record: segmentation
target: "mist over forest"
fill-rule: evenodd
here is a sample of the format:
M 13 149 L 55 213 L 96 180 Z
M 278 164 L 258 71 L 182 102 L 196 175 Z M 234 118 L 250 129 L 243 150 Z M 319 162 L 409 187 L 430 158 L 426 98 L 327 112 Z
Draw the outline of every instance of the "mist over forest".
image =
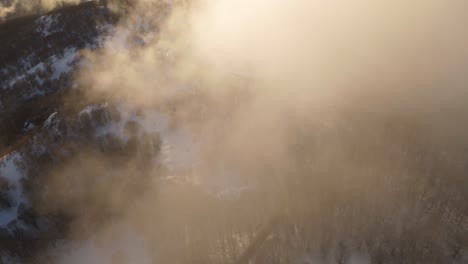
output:
M 339 0 L 158 0 L 56 1 L 0 0 L 0 263 L 57 264 L 233 263 L 367 264 L 468 263 L 468 74 L 468 2 L 427 0 L 403 1 Z

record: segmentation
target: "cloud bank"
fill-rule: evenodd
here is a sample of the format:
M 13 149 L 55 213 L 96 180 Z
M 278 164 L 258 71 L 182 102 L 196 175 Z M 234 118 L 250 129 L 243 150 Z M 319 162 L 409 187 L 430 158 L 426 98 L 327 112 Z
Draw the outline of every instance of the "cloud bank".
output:
M 255 190 L 247 199 L 238 201 L 236 210 L 192 186 L 155 187 L 143 196 L 135 208 L 122 208 L 122 223 L 140 227 L 139 232 L 153 248 L 160 249 L 154 256 L 163 262 L 197 260 L 204 263 L 235 259 L 249 241 L 249 228 L 263 224 L 276 214 L 286 215 L 287 223 L 301 227 L 300 234 L 314 234 L 321 238 L 353 236 L 355 231 L 365 238 L 372 228 L 403 236 L 401 225 L 381 224 L 390 211 L 409 221 L 413 216 L 399 207 L 403 196 L 409 205 L 420 198 L 410 190 L 399 192 L 412 182 L 425 181 L 427 175 L 421 172 L 421 152 L 432 154 L 449 153 L 457 160 L 466 142 L 467 127 L 459 121 L 468 118 L 466 106 L 468 53 L 467 4 L 462 1 L 399 1 L 383 2 L 366 0 L 342 1 L 263 0 L 173 1 L 155 1 L 147 0 L 134 3 L 101 50 L 84 54 L 92 65 L 81 73 L 80 80 L 90 96 L 127 103 L 139 109 L 157 109 L 170 117 L 174 126 L 190 130 L 201 146 L 199 161 L 185 177 L 198 184 L 241 182 Z M 336 208 L 352 209 L 355 203 L 364 208 L 345 223 L 332 221 Z M 235 244 L 221 253 L 212 248 L 227 240 Z M 224 224 L 235 226 L 235 237 L 223 232 Z M 369 229 L 361 230 L 362 221 L 369 221 Z

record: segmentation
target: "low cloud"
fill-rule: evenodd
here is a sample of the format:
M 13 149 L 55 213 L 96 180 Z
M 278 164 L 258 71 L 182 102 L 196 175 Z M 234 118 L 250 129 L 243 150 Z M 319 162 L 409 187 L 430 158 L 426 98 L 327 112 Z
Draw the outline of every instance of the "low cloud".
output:
M 461 146 L 467 146 L 467 126 L 458 121 L 467 118 L 466 99 L 466 69 L 468 57 L 467 5 L 460 1 L 405 1 L 379 2 L 367 0 L 341 1 L 220 0 L 216 1 L 147 1 L 136 2 L 120 23 L 101 51 L 84 53 L 91 65 L 78 76 L 89 96 L 127 103 L 142 109 L 156 109 L 169 116 L 173 125 L 191 131 L 201 146 L 199 161 L 186 176 L 196 184 L 207 185 L 216 182 L 238 181 L 255 189 L 252 195 L 230 207 L 193 186 L 157 187 L 144 195 L 136 207 L 123 210 L 123 222 L 140 228 L 139 232 L 157 249 L 161 248 L 160 261 L 196 259 L 201 262 L 235 259 L 254 236 L 249 227 L 262 225 L 276 214 L 287 215 L 285 220 L 300 226 L 302 234 L 310 233 L 324 238 L 335 235 L 338 239 L 358 232 L 367 238 L 369 230 L 361 230 L 361 215 L 371 219 L 369 225 L 395 234 L 402 230 L 400 224 L 379 224 L 391 211 L 405 219 L 412 218 L 397 206 L 405 196 L 408 204 L 419 201 L 409 190 L 402 195 L 398 186 L 414 186 L 406 182 L 426 182 L 418 152 L 430 153 L 430 159 L 445 151 L 458 160 Z M 351 228 L 341 221 L 333 227 L 334 208 L 354 208 L 354 201 L 362 208 L 349 221 L 357 227 Z M 222 252 L 214 250 L 219 241 L 233 243 Z M 235 226 L 232 237 L 222 224 Z M 314 225 L 323 227 L 329 234 L 323 234 Z M 226 218 L 220 212 L 233 217 Z

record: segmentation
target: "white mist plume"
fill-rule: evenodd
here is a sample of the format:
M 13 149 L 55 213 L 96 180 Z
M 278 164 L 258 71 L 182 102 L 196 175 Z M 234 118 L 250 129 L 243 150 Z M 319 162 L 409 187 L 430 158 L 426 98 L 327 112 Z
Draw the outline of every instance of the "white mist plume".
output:
M 467 34 L 463 26 L 468 19 L 463 15 L 467 7 L 463 2 L 417 1 L 413 4 L 402 1 L 384 3 L 362 0 L 343 3 L 336 1 L 235 1 L 222 0 L 200 2 L 188 11 L 175 8 L 169 21 L 162 26 L 156 42 L 140 49 L 120 50 L 109 49 L 102 71 L 92 77 L 97 82 L 96 89 L 127 93 L 136 100 L 156 100 L 156 93 L 165 93 L 174 88 L 173 82 L 198 81 L 207 81 L 210 90 L 222 90 L 224 85 L 217 85 L 228 73 L 244 74 L 258 81 L 254 90 L 267 90 L 270 98 L 278 97 L 283 101 L 289 98 L 295 102 L 315 103 L 330 99 L 343 101 L 351 98 L 369 96 L 367 101 L 398 100 L 397 104 L 413 105 L 412 98 L 419 96 L 429 100 L 439 97 L 442 93 L 451 100 L 461 91 L 465 79 L 463 72 L 467 59 L 467 51 L 463 44 L 467 42 Z M 149 8 L 133 15 L 140 15 L 149 24 L 157 22 L 161 14 Z M 159 1 L 142 1 L 146 3 Z
M 250 93 L 251 101 L 241 102 L 228 124 L 219 124 L 208 117 L 203 126 L 208 134 L 216 127 L 223 127 L 230 140 L 220 140 L 228 144 L 231 140 L 236 153 L 253 153 L 237 149 L 253 138 L 263 147 L 282 144 L 281 131 L 287 129 L 283 121 L 297 117 L 311 121 L 330 118 L 320 115 L 333 115 L 338 111 L 352 110 L 389 115 L 435 115 L 437 107 L 454 109 L 452 105 L 461 105 L 466 91 L 465 85 L 467 78 L 464 73 L 468 59 L 468 50 L 464 46 L 468 39 L 464 25 L 468 22 L 465 13 L 468 7 L 464 2 L 417 1 L 410 3 L 406 1 L 379 2 L 364 0 L 346 2 L 336 1 L 284 1 L 274 0 L 238 1 L 221 0 L 195 2 L 190 5 L 175 5 L 169 18 L 164 24 L 158 24 L 158 36 L 150 36 L 144 29 L 135 35 L 142 38 L 154 37 L 154 41 L 141 48 L 136 47 L 114 48 L 119 37 L 111 40 L 89 75 L 85 74 L 84 78 L 91 81 L 94 90 L 126 98 L 135 103 L 148 105 L 165 103 L 185 87 L 196 87 L 197 92 L 217 103 L 217 109 L 208 109 L 210 113 L 232 111 L 226 104 L 232 98 L 231 87 L 240 85 L 234 81 L 239 75 L 250 80 L 247 87 L 241 87 Z M 141 1 L 144 6 L 129 16 L 135 21 L 154 27 L 166 13 L 147 7 L 159 1 Z M 192 99 L 190 104 L 177 106 L 179 113 L 189 119 L 189 113 L 205 106 Z M 125 24 L 116 34 L 129 34 Z M 272 142 L 263 135 L 270 135 Z
M 452 147 L 467 143 L 464 137 L 468 129 L 456 121 L 467 117 L 468 112 L 465 106 L 468 58 L 467 4 L 462 1 L 383 1 L 360 0 L 349 1 L 259 0 L 177 1 L 169 15 L 163 7 L 171 2 L 147 1 L 138 2 L 132 12 L 123 20 L 101 51 L 87 54 L 92 66 L 80 76 L 92 96 L 104 96 L 117 100 L 122 100 L 139 107 L 157 107 L 173 118 L 175 125 L 190 127 L 202 146 L 200 162 L 193 170 L 202 183 L 219 176 L 219 166 L 234 170 L 242 180 L 253 184 L 260 190 L 254 200 L 241 203 L 250 212 L 231 217 L 242 224 L 250 216 L 255 224 L 264 222 L 284 202 L 293 214 L 306 209 L 312 201 L 285 202 L 288 192 L 323 193 L 333 201 L 361 196 L 363 207 L 372 201 L 378 201 L 377 209 L 369 205 L 377 216 L 381 208 L 398 198 L 379 185 L 371 173 L 372 168 L 382 174 L 391 173 L 392 162 L 400 162 L 411 175 L 413 169 L 402 155 L 388 156 L 382 149 L 407 147 L 408 142 L 378 125 L 408 124 L 415 141 Z M 138 208 L 126 211 L 123 221 L 138 225 L 153 246 L 168 249 L 167 256 L 177 257 L 185 230 L 196 237 L 225 220 L 220 212 L 229 214 L 227 208 L 188 187 L 182 191 L 166 192 L 152 191 L 143 198 Z M 364 195 L 369 186 L 382 192 L 370 198 Z M 172 241 L 169 230 L 181 236 Z

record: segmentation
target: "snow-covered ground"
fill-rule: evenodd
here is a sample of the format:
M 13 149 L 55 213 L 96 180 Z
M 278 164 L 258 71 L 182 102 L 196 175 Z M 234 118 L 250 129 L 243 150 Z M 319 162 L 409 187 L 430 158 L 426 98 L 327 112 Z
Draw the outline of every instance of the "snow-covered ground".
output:
M 72 64 L 77 58 L 77 49 L 73 47 L 72 47 L 65 49 L 61 56 L 52 56 L 51 61 L 53 69 L 52 77 L 50 77 L 54 80 L 57 80 L 62 74 L 66 74 L 70 72 L 73 68 Z
M 4 228 L 11 222 L 17 219 L 18 215 L 18 209 L 21 203 L 27 203 L 27 199 L 24 194 L 22 185 L 21 181 L 25 176 L 24 170 L 20 165 L 22 158 L 21 154 L 17 152 L 13 152 L 5 156 L 0 159 L 0 177 L 7 181 L 8 187 L 8 196 L 11 202 L 11 207 L 4 209 L 0 209 L 0 228 Z
M 21 72 L 8 80 L 2 82 L 6 84 L 2 89 L 7 89 L 15 85 L 18 81 L 25 80 L 28 76 L 33 76 L 39 86 L 43 85 L 46 80 L 39 76 L 46 72 L 47 65 L 51 66 L 52 70 L 50 78 L 51 80 L 55 80 L 59 79 L 62 74 L 67 74 L 74 69 L 74 63 L 78 60 L 77 49 L 74 47 L 68 47 L 62 51 L 60 55 L 53 55 L 45 61 L 32 66 L 29 61 L 23 62 L 23 67 Z
M 49 117 L 45 120 L 43 125 L 46 126 L 51 126 L 49 125 L 53 124 L 55 118 L 58 113 L 59 112 L 53 112 L 53 113 L 49 115 Z
M 59 17 L 60 18 L 61 14 L 53 14 L 51 15 L 45 15 L 40 17 L 35 21 L 37 25 L 37 27 L 36 32 L 40 33 L 43 37 L 46 37 L 58 32 L 62 31 L 63 29 L 58 21 Z
M 21 80 L 30 75 L 35 74 L 39 72 L 45 71 L 45 64 L 42 62 L 41 62 L 36 65 L 32 67 L 30 66 L 31 67 L 24 72 L 24 73 L 17 76 L 16 76 L 9 81 L 9 86 L 10 86 L 14 85 L 17 81 Z M 43 82 L 42 78 L 38 81 L 42 84 Z

